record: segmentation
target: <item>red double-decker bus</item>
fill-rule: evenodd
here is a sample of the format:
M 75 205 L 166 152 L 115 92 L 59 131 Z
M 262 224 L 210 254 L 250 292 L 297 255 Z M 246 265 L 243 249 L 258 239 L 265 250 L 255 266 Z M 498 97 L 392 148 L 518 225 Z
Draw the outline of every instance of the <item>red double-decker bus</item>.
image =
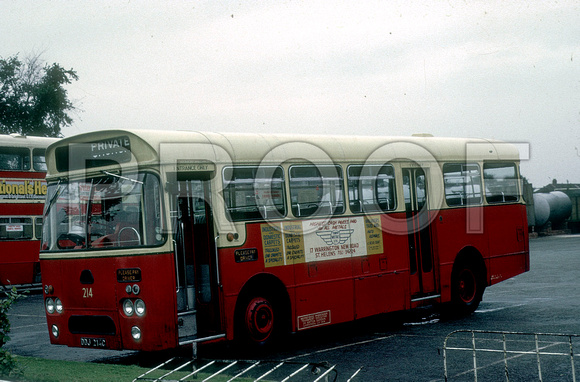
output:
M 0 135 L 0 284 L 4 286 L 40 283 L 40 276 L 39 253 L 42 222 L 42 214 L 47 187 L 44 179 L 46 173 L 45 150 L 48 145 L 57 140 L 52 138 L 35 137 L 13 134 L 11 135 Z
M 521 191 L 518 150 L 510 144 L 489 140 L 424 137 L 361 137 L 227 134 L 187 132 L 110 130 L 78 135 L 51 145 L 47 151 L 48 189 L 40 259 L 42 267 L 46 316 L 52 344 L 113 349 L 159 350 L 195 342 L 237 339 L 262 346 L 280 335 L 431 304 L 445 303 L 462 315 L 476 310 L 486 287 L 530 270 L 526 213 Z

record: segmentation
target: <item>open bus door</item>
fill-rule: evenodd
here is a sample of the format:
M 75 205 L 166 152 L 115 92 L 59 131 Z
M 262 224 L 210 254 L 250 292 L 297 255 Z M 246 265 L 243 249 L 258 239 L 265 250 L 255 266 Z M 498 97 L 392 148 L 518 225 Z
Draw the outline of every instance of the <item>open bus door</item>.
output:
M 410 279 L 411 296 L 414 301 L 435 297 L 436 289 L 434 266 L 434 257 L 428 202 L 427 176 L 423 168 L 418 167 L 416 168 L 403 168 L 403 181 L 407 223 L 408 231 Z
M 179 339 L 180 344 L 194 342 L 202 338 L 210 337 L 222 332 L 219 308 L 219 295 L 215 240 L 211 207 L 210 186 L 210 173 L 178 173 L 171 207 L 174 226 L 174 242 L 176 273 L 176 285 Z

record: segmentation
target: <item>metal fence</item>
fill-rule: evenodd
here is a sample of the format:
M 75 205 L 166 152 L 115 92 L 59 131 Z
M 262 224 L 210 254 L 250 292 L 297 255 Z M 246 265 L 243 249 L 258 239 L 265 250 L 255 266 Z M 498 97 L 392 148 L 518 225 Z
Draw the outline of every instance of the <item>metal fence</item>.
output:
M 580 343 L 580 335 L 572 334 L 534 333 L 495 331 L 459 330 L 451 333 L 445 338 L 443 350 L 445 381 L 512 381 L 577 381 L 575 359 L 579 356 L 574 354 L 574 347 Z

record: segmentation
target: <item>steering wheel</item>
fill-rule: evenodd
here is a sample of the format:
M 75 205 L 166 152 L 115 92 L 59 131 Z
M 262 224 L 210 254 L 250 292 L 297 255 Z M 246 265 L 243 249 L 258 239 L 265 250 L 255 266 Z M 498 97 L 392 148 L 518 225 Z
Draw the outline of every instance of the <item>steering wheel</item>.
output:
M 119 230 L 117 238 L 117 242 L 118 246 L 127 246 L 133 244 L 137 245 L 141 243 L 141 238 L 139 233 L 134 227 L 128 226 Z M 126 240 L 121 240 L 122 235 L 124 231 L 128 232 L 124 235 L 128 235 L 128 239 Z M 131 238 L 131 236 L 133 236 L 136 238 Z

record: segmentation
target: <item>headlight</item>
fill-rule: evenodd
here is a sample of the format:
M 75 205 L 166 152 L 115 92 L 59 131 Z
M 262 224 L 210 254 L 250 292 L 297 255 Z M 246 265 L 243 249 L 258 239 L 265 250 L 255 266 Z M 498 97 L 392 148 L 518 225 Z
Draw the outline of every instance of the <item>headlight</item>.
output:
M 146 309 L 144 301 L 140 299 L 137 299 L 135 302 L 135 311 L 137 315 L 141 317 L 142 316 L 145 314 Z
M 59 329 L 57 325 L 52 325 L 51 329 L 52 333 L 52 335 L 56 338 L 58 338 L 59 334 Z
M 62 301 L 58 298 L 56 298 L 55 301 L 55 308 L 57 313 L 59 313 L 59 314 L 63 312 L 63 306 Z
M 46 301 L 45 305 L 47 313 L 52 314 L 54 313 L 55 309 L 55 303 L 53 299 L 52 298 L 48 298 Z
M 123 310 L 126 316 L 132 316 L 134 313 L 134 306 L 132 301 L 128 299 L 126 299 L 123 303 Z
M 141 338 L 141 331 L 139 327 L 135 326 L 134 325 L 131 329 L 131 334 L 135 341 L 139 341 Z

